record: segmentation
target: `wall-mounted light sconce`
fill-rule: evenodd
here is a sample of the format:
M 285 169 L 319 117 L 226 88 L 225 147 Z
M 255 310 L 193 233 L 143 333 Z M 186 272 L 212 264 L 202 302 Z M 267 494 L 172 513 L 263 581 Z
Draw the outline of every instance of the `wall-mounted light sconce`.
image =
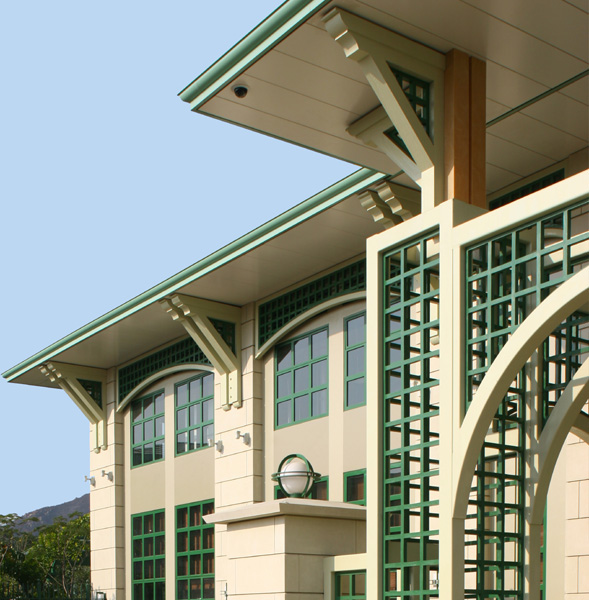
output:
M 95 600 L 106 600 L 106 593 L 104 592 L 99 591 L 95 592 Z
M 102 477 L 107 477 L 109 481 L 113 482 L 114 478 L 112 471 L 106 472 L 108 471 L 102 470 Z
M 241 438 L 243 439 L 243 443 L 248 446 L 251 444 L 251 437 L 249 433 L 245 432 L 246 433 L 241 433 L 241 431 L 237 430 L 236 434 L 236 438 L 239 440 Z
M 91 482 L 89 483 L 93 486 L 97 485 L 96 484 L 96 480 L 94 476 L 89 476 L 91 477 L 85 476 L 85 481 Z
M 278 472 L 272 475 L 272 480 L 277 481 L 281 489 L 287 497 L 302 498 L 308 495 L 314 484 L 321 476 L 321 474 L 314 472 L 312 465 L 303 455 L 296 454 L 292 454 L 285 457 L 279 465 Z
M 216 450 L 221 453 L 222 453 L 224 448 L 222 440 L 215 441 L 209 437 L 208 442 L 209 447 L 211 447 L 215 446 Z

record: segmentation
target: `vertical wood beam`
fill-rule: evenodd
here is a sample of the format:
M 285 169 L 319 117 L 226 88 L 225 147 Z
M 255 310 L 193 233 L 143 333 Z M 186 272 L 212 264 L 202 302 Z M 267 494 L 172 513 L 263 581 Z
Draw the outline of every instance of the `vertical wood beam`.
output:
M 446 56 L 445 85 L 445 157 L 446 199 L 455 198 L 482 208 L 486 208 L 485 150 L 486 74 L 486 63 L 453 48 Z

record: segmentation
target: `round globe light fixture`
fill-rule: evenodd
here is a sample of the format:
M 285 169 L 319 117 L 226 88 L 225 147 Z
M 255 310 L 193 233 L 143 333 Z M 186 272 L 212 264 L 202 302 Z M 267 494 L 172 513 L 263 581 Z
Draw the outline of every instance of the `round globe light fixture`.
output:
M 321 474 L 314 472 L 312 465 L 304 456 L 297 454 L 290 454 L 283 459 L 279 465 L 278 472 L 272 475 L 272 480 L 277 481 L 280 488 L 287 497 L 301 498 L 306 496 L 311 490 L 313 485 L 321 476 Z

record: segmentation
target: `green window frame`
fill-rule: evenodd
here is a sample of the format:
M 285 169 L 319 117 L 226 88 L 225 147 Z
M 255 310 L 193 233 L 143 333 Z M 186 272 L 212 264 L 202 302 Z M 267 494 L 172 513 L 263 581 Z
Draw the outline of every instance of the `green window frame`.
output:
M 132 525 L 132 577 L 133 587 L 132 600 L 165 600 L 165 510 L 159 510 L 132 515 L 131 519 Z
M 163 460 L 165 456 L 165 442 L 164 438 L 165 426 L 165 397 L 162 389 L 133 402 L 131 406 L 131 468 Z
M 329 500 L 329 476 L 324 476 L 317 480 L 313 486 L 309 494 L 307 494 L 306 498 L 322 500 Z M 274 499 L 282 499 L 287 497 L 277 484 L 274 488 Z
M 362 570 L 357 571 L 339 572 L 335 573 L 335 600 L 366 600 L 366 571 Z
M 176 506 L 176 600 L 195 600 L 215 598 L 215 544 L 214 525 L 205 523 L 203 517 L 214 512 L 214 499 Z
M 345 318 L 344 325 L 345 347 L 345 410 L 355 408 L 366 404 L 366 313 L 364 312 Z
M 277 346 L 275 352 L 275 429 L 276 429 L 328 415 L 328 349 L 329 341 L 328 328 L 324 327 L 288 341 Z
M 176 456 L 208 447 L 208 439 L 214 439 L 214 375 L 207 371 L 196 376 L 175 384 L 175 450 Z
M 362 469 L 344 473 L 344 502 L 365 506 L 366 504 L 366 469 Z

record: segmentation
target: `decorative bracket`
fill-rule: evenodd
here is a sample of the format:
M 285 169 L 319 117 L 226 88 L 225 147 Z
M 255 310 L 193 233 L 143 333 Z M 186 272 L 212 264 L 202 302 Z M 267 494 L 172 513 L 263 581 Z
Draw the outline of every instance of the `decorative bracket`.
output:
M 359 195 L 360 200 L 362 207 L 366 209 L 373 218 L 376 223 L 380 223 L 386 230 L 419 214 L 420 210 L 420 196 L 419 192 L 403 186 L 390 182 L 385 182 L 376 188 L 376 191 L 368 190 Z
M 224 410 L 229 410 L 231 406 L 240 407 L 242 403 L 241 386 L 241 368 L 240 335 L 241 310 L 237 307 L 183 295 L 177 294 L 163 300 L 160 303 L 173 319 L 179 321 L 208 358 L 220 377 L 221 397 L 221 404 Z M 229 321 L 235 324 L 235 353 L 221 336 L 212 323 L 210 318 Z
M 382 105 L 353 124 L 347 131 L 368 145 L 379 148 L 410 177 L 419 185 L 422 191 L 422 211 L 429 210 L 444 200 L 443 91 L 445 56 L 411 40 L 341 9 L 334 8 L 322 18 L 328 32 L 339 43 L 347 57 L 358 63 L 368 83 Z M 430 119 L 431 139 L 392 71 L 393 65 L 430 83 L 435 111 L 435 119 Z M 391 126 L 395 127 L 407 149 L 409 155 L 386 134 Z
M 92 367 L 87 367 L 56 362 L 48 362 L 39 367 L 40 371 L 53 383 L 57 384 L 61 389 L 65 391 L 90 422 L 92 426 L 91 449 L 97 453 L 107 448 L 106 396 L 105 398 L 106 370 Z

